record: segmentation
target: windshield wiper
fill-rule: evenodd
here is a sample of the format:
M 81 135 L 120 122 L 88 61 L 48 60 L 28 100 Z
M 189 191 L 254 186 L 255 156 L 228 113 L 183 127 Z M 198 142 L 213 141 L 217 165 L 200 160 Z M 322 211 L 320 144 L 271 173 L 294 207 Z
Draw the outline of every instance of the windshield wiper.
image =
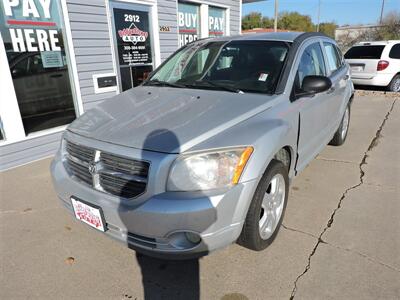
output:
M 173 87 L 178 88 L 184 88 L 187 86 L 181 84 L 173 83 L 165 81 L 161 81 L 157 79 L 155 79 L 147 81 L 143 84 L 146 85 L 163 86 Z
M 198 80 L 191 84 L 186 84 L 186 86 L 201 87 L 209 87 L 216 88 L 227 91 L 235 93 L 245 93 L 239 89 L 232 87 L 231 87 L 208 80 Z

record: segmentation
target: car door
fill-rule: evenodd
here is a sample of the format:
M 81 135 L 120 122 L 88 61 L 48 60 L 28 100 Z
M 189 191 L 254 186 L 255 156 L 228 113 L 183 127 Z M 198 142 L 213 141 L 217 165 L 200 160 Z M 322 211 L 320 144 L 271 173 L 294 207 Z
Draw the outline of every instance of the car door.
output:
M 345 90 L 350 87 L 349 82 L 351 80 L 348 65 L 344 61 L 343 57 L 336 45 L 327 40 L 323 40 L 323 45 L 328 76 L 332 82 L 332 86 L 330 91 L 332 98 L 328 105 L 331 112 L 330 116 L 327 120 L 328 131 L 330 136 L 333 136 L 339 125 L 342 119 L 345 107 L 350 97 L 349 94 L 352 92 Z
M 301 83 L 305 76 L 315 75 L 326 76 L 327 73 L 325 63 L 324 56 L 319 39 L 313 39 L 312 41 L 305 44 L 301 49 L 298 56 L 298 60 L 295 66 L 296 73 L 292 93 L 292 104 L 299 110 L 299 130 L 297 170 L 300 171 L 318 154 L 329 141 L 329 136 L 327 139 L 329 119 L 331 112 L 330 110 L 332 97 L 332 93 L 329 91 L 316 94 L 312 96 L 301 96 L 302 92 Z

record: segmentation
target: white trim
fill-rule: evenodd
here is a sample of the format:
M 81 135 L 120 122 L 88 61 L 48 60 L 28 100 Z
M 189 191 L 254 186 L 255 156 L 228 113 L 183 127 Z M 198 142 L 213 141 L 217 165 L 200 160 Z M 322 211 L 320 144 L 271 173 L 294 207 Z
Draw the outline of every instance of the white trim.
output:
M 226 36 L 230 36 L 230 31 L 231 33 L 230 26 L 230 16 L 231 8 L 227 8 L 225 12 L 225 20 L 226 18 L 225 24 L 226 22 L 225 26 L 226 26 L 225 30 L 225 34 Z
M 242 32 L 242 10 L 243 2 L 244 1 L 240 0 L 239 15 L 239 33 L 241 36 Z
M 202 4 L 201 3 L 199 12 L 200 14 L 200 38 L 205 38 L 209 37 L 209 9 L 208 11 L 209 6 L 206 4 Z
M 154 56 L 154 69 L 156 69 L 161 63 L 161 51 L 160 47 L 159 22 L 158 11 L 158 7 L 157 3 L 154 3 L 151 8 L 150 18 L 151 16 L 152 20 L 152 23 L 153 38 Z
M 73 43 L 72 33 L 70 25 L 69 15 L 66 0 L 61 0 L 61 16 L 63 20 L 64 29 L 65 28 L 68 52 L 68 56 L 70 63 L 69 69 L 72 73 L 73 81 L 72 86 L 74 86 L 75 92 L 75 104 L 77 104 L 77 109 L 78 117 L 84 113 L 84 110 L 78 74 L 74 48 Z
M 109 3 L 109 0 L 105 0 L 105 4 L 107 17 L 108 28 L 109 34 L 109 40 L 111 48 L 111 52 L 113 65 L 113 72 L 118 75 L 116 52 L 115 46 L 113 40 L 113 29 L 112 18 L 112 14 Z M 116 93 L 118 94 L 122 91 L 117 79 L 117 84 Z
M 100 88 L 98 85 L 98 78 L 105 77 L 115 76 L 116 78 L 116 74 L 114 73 L 99 73 L 97 74 L 92 74 L 94 89 L 95 94 L 99 94 L 109 92 L 116 92 L 118 88 L 118 84 L 114 86 L 104 87 Z
M 2 141 L 0 143 L 0 147 L 5 145 L 9 145 L 15 143 L 22 142 L 41 137 L 56 133 L 65 131 L 68 125 L 63 125 L 61 126 L 55 127 L 39 131 L 29 134 L 23 138 L 18 140 L 8 141 L 10 140 Z
M 0 141 L 0 146 L 9 143 L 15 142 L 25 138 L 25 133 L 20 112 L 12 78 L 5 48 L 2 36 L 0 35 L 0 68 L 1 96 L 2 100 L 0 102 L 0 116 L 2 121 L 4 134 L 5 134 L 5 140 Z

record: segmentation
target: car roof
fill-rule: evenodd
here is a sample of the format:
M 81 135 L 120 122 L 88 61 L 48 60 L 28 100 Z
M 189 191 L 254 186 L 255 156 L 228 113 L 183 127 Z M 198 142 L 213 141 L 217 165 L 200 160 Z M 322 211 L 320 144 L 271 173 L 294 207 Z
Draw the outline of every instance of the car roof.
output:
M 356 44 L 353 46 L 361 46 L 378 45 L 387 45 L 396 43 L 400 43 L 400 40 L 388 40 L 384 41 L 363 41 Z
M 271 32 L 267 33 L 255 33 L 243 35 L 227 36 L 223 37 L 213 38 L 213 40 L 218 41 L 234 41 L 238 40 L 243 41 L 241 40 L 250 41 L 257 41 L 262 40 L 269 41 L 267 40 L 276 41 L 282 41 L 293 42 L 296 38 L 302 34 L 304 33 L 302 32 Z

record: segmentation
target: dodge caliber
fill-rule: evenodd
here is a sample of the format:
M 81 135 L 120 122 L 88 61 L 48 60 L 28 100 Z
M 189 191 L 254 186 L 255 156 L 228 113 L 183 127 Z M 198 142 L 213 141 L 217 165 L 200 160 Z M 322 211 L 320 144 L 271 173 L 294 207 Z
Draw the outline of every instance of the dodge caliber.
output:
M 264 34 L 199 40 L 182 47 L 153 72 L 142 85 L 122 93 L 86 112 L 68 127 L 62 138 L 61 145 L 51 165 L 52 177 L 59 199 L 75 218 L 140 252 L 158 257 L 179 259 L 201 256 L 235 242 L 255 251 L 264 250 L 275 238 L 280 227 L 288 200 L 289 184 L 327 144 L 340 145 L 344 143 L 348 132 L 353 91 L 348 65 L 344 60 L 334 40 L 318 33 L 270 33 Z

